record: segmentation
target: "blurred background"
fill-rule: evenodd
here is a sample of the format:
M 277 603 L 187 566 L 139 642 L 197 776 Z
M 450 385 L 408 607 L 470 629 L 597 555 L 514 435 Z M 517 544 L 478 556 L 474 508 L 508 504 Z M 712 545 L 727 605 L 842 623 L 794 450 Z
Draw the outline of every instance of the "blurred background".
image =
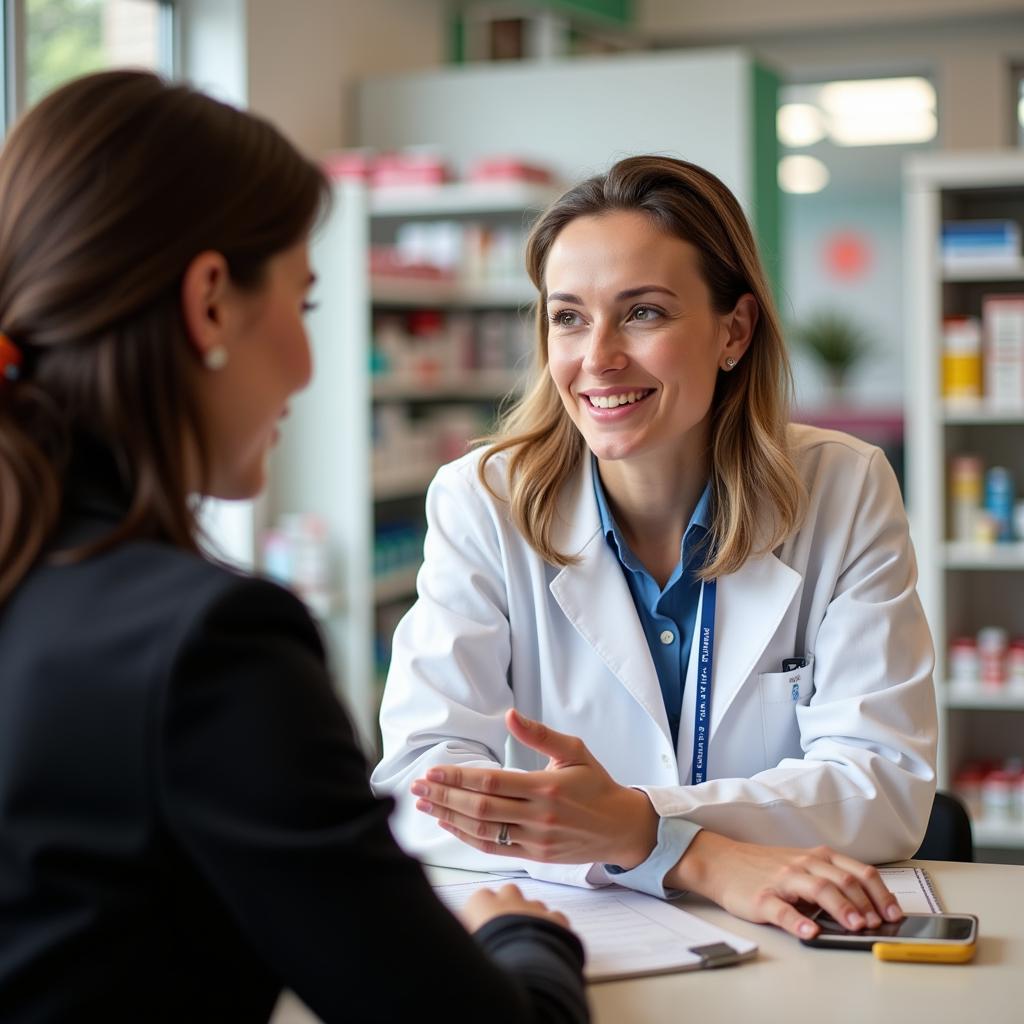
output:
M 533 295 L 522 268 L 522 244 L 532 218 L 566 185 L 630 153 L 661 151 L 705 165 L 732 187 L 751 218 L 786 326 L 796 381 L 795 419 L 849 431 L 882 446 L 900 476 L 913 524 L 925 606 L 935 636 L 942 729 L 941 786 L 957 789 L 971 810 L 980 851 L 986 859 L 1024 859 L 1024 494 L 1024 259 L 1024 0 L 423 0 L 7 0 L 3 3 L 5 123 L 63 80 L 103 66 L 145 66 L 187 81 L 267 117 L 331 173 L 338 201 L 314 242 L 319 308 L 309 319 L 319 374 L 287 422 L 266 497 L 256 504 L 208 508 L 210 535 L 223 555 L 285 581 L 304 596 L 322 623 L 338 678 L 371 755 L 377 742 L 376 710 L 395 623 L 412 601 L 422 549 L 424 491 L 438 465 L 461 454 L 521 385 L 531 357 Z

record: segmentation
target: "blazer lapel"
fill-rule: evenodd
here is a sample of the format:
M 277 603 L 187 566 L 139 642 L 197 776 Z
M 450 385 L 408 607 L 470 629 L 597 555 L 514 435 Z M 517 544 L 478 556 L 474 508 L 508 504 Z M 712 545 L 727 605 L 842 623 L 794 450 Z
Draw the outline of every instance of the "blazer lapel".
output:
M 593 486 L 591 458 L 585 454 L 575 480 L 567 484 L 559 503 L 559 520 L 554 537 L 558 551 L 576 555 L 578 562 L 562 569 L 549 585 L 549 589 L 570 623 L 657 724 L 668 739 L 670 732 L 657 675 L 632 597 L 618 561 L 602 534 Z

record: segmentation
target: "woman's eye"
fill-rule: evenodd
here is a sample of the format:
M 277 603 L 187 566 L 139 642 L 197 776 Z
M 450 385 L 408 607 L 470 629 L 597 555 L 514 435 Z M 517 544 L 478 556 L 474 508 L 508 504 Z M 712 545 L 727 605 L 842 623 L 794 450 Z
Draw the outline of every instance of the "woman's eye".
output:
M 576 312 L 569 310 L 565 310 L 557 312 L 551 316 L 552 323 L 560 327 L 569 327 L 576 326 L 579 321 L 579 316 Z
M 659 310 L 652 307 L 642 306 L 637 306 L 633 312 L 633 318 L 640 321 L 649 321 L 655 319 L 661 315 Z

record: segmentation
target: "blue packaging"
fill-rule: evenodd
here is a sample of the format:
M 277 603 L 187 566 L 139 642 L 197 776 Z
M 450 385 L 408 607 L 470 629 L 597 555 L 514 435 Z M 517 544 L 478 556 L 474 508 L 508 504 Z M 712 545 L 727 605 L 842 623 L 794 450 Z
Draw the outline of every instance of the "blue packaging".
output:
M 1014 488 L 1013 477 L 1007 468 L 995 466 L 988 469 L 985 478 L 984 506 L 986 511 L 997 524 L 997 541 L 1008 542 L 1014 539 L 1013 521 L 1014 517 Z

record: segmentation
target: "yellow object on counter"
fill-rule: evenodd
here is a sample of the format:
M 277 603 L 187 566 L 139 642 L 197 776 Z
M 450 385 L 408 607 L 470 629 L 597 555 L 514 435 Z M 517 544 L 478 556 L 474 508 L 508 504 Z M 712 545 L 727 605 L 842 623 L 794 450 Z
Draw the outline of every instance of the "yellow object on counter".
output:
M 871 948 L 876 959 L 886 961 L 920 962 L 925 963 L 966 963 L 973 959 L 976 948 L 976 943 L 962 944 L 895 943 L 875 942 Z

